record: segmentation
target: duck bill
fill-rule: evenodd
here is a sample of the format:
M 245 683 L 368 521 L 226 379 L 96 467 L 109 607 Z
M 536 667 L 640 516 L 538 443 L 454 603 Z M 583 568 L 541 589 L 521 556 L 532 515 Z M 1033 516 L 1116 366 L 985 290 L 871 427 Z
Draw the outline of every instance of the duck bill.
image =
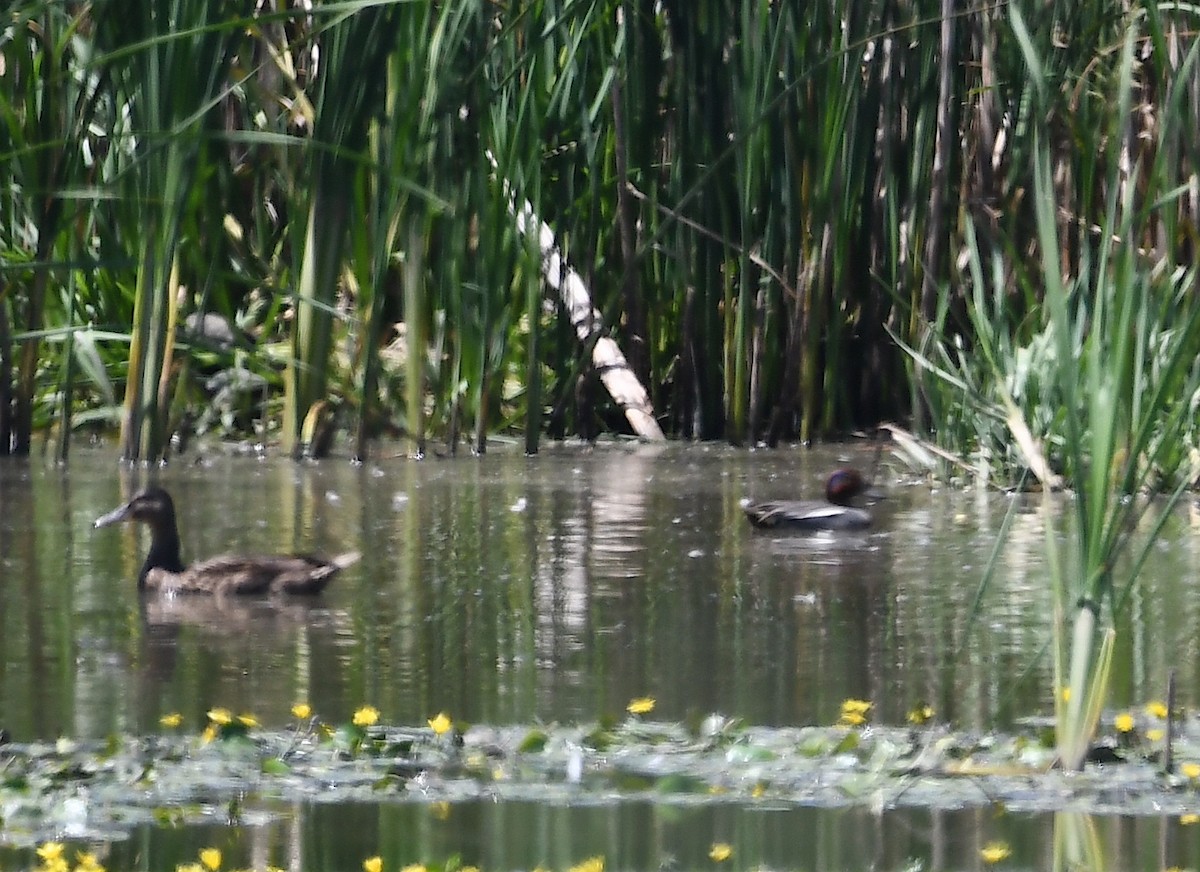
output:
M 94 522 L 94 529 L 97 529 L 124 521 L 129 517 L 130 505 L 126 504 L 98 518 Z

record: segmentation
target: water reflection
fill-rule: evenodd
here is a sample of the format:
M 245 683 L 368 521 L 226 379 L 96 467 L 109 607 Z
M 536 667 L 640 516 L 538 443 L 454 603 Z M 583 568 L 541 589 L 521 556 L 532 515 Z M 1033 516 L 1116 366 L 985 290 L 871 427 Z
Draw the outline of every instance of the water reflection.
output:
M 157 731 L 160 715 L 178 710 L 194 732 L 214 705 L 255 713 L 267 726 L 284 724 L 293 703 L 306 700 L 328 721 L 344 720 L 357 705 L 372 703 L 393 723 L 416 723 L 441 710 L 473 723 L 581 722 L 621 712 L 633 696 L 656 697 L 655 717 L 683 719 L 716 711 L 762 725 L 832 722 L 848 695 L 873 700 L 877 718 L 897 724 L 918 700 L 961 727 L 984 730 L 1048 709 L 1049 663 L 1038 657 L 1048 638 L 1043 516 L 1014 497 L 900 486 L 877 509 L 878 525 L 863 535 L 801 537 L 753 532 L 742 516 L 740 500 L 818 494 L 825 473 L 842 458 L 810 451 L 755 453 L 705 447 L 617 448 L 441 461 L 306 465 L 253 458 L 213 458 L 160 473 L 178 502 L 185 555 L 195 559 L 223 552 L 363 551 L 363 558 L 315 601 L 140 599 L 133 587 L 146 542 L 135 529 L 91 531 L 91 519 L 137 490 L 146 474 L 119 470 L 107 455 L 78 454 L 68 470 L 4 462 L 0 474 L 0 725 L 18 740 Z M 697 868 L 715 840 L 735 846 L 734 868 L 911 868 L 982 868 L 979 850 L 993 838 L 1011 843 L 1016 866 L 1109 862 L 1107 868 L 1155 869 L 1198 862 L 1197 836 L 1174 820 L 1003 816 L 988 810 L 935 813 L 616 802 L 603 808 L 502 804 L 350 806 L 272 805 L 230 829 L 216 807 L 213 827 L 145 828 L 110 845 L 111 868 L 173 868 L 210 843 L 227 850 L 227 866 L 274 863 L 285 868 L 359 868 L 363 857 L 382 852 L 388 869 L 458 854 L 489 869 L 562 868 L 599 853 L 611 868 Z M 1180 703 L 1195 706 L 1200 690 L 1200 600 L 1194 593 L 1200 511 L 1189 503 L 1169 523 L 1121 626 L 1113 682 L 1117 705 L 1160 696 L 1168 667 L 1179 669 Z M 980 580 L 1013 499 L 1017 515 L 976 619 Z M 3 848 L 0 868 L 29 863 Z
M 974 620 L 980 581 L 1012 497 L 900 486 L 877 509 L 878 525 L 861 536 L 790 536 L 752 531 L 741 516 L 741 499 L 811 494 L 839 458 L 814 452 L 745 453 L 729 449 L 618 447 L 417 463 L 399 459 L 361 468 L 335 462 L 315 466 L 252 458 L 217 458 L 161 472 L 178 503 L 185 554 L 196 559 L 223 552 L 363 551 L 364 557 L 314 603 L 140 602 L 133 585 L 145 543 L 135 529 L 91 531 L 90 520 L 141 486 L 145 473 L 120 472 L 107 457 L 80 455 L 67 470 L 7 463 L 0 467 L 0 627 L 0 724 L 21 739 L 153 729 L 161 713 L 180 709 L 194 726 L 212 705 L 251 709 L 268 724 L 284 722 L 292 703 L 303 699 L 332 719 L 368 701 L 394 722 L 417 722 L 442 709 L 470 722 L 581 721 L 619 712 L 633 696 L 655 696 L 660 716 L 673 719 L 715 710 L 762 724 L 830 722 L 846 696 L 870 698 L 879 717 L 895 723 L 919 700 L 961 726 L 985 729 L 1046 709 L 1048 587 L 1043 572 L 1041 514 L 1020 505 L 995 577 Z M 1185 703 L 1199 690 L 1200 601 L 1189 593 L 1196 566 L 1195 509 L 1189 505 L 1168 526 L 1123 624 L 1114 683 L 1119 703 L 1159 696 L 1168 664 L 1178 664 Z
M 1056 815 L 1028 816 L 987 809 L 956 811 L 894 810 L 879 815 L 862 809 L 825 809 L 630 801 L 597 805 L 475 802 L 431 805 L 412 803 L 354 804 L 276 804 L 268 814 L 250 813 L 231 827 L 215 809 L 212 822 L 173 827 L 138 825 L 129 839 L 71 846 L 95 850 L 108 869 L 171 869 L 196 860 L 201 849 L 214 846 L 222 851 L 222 868 L 279 868 L 295 872 L 312 869 L 359 869 L 366 857 L 381 856 L 385 870 L 419 863 L 439 868 L 451 858 L 489 870 L 568 869 L 593 857 L 604 858 L 604 868 L 630 870 L 712 868 L 709 853 L 715 843 L 729 844 L 732 857 L 720 867 L 735 870 L 951 870 L 996 868 L 983 860 L 983 850 L 993 844 L 1005 845 L 1010 855 L 998 868 L 1074 870 L 1084 872 L 1118 869 L 1132 872 L 1194 867 L 1200 853 L 1193 831 L 1172 818 L 1093 816 L 1064 812 Z M 35 867 L 32 848 L 0 847 L 0 869 Z

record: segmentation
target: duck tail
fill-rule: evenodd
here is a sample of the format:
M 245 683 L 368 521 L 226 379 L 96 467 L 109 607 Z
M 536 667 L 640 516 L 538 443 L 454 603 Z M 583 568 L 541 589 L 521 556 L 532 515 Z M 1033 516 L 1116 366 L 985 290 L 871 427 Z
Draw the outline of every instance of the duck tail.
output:
M 350 551 L 334 557 L 329 560 L 329 563 L 338 570 L 344 569 L 358 562 L 361 558 L 361 552 L 355 551 Z

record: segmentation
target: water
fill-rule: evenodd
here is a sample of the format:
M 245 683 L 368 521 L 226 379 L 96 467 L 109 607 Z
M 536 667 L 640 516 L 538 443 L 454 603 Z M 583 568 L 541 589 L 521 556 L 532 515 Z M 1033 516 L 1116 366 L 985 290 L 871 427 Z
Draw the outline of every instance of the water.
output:
M 226 552 L 363 551 L 363 558 L 314 602 L 140 601 L 133 584 L 147 540 L 136 528 L 91 529 L 91 521 L 129 496 L 146 474 L 119 469 L 108 452 L 76 455 L 67 470 L 9 463 L 0 468 L 0 723 L 17 741 L 156 732 L 161 715 L 179 711 L 187 729 L 199 730 L 213 705 L 252 713 L 268 727 L 288 723 L 292 704 L 303 701 L 332 722 L 369 703 L 390 723 L 418 724 L 441 710 L 466 723 L 588 722 L 622 714 L 630 698 L 655 697 L 654 718 L 686 721 L 715 711 L 756 724 L 832 723 L 846 697 L 870 699 L 876 719 L 897 724 L 920 701 L 960 727 L 984 731 L 1049 709 L 1048 596 L 1039 516 L 1022 508 L 976 619 L 972 603 L 1011 497 L 894 485 L 872 531 L 859 536 L 789 537 L 752 532 L 742 516 L 740 500 L 817 494 L 825 471 L 845 458 L 869 469 L 871 450 L 748 452 L 722 448 L 629 446 L 412 462 L 398 457 L 357 467 L 335 460 L 314 466 L 254 457 L 184 458 L 158 475 L 177 500 L 185 558 Z M 462 805 L 451 809 L 457 828 L 429 818 L 429 808 L 382 805 L 361 813 L 391 819 L 420 857 L 396 843 L 390 859 L 441 863 L 454 852 L 489 869 L 565 868 L 599 852 L 613 869 L 705 866 L 710 843 L 745 833 L 734 868 L 903 868 L 909 855 L 937 868 L 976 867 L 978 843 L 994 831 L 1045 844 L 1049 827 L 996 824 L 977 812 L 934 816 L 962 831 L 949 848 L 933 837 L 930 815 L 729 807 L 701 810 L 618 802 L 604 809 Z M 1168 667 L 1178 668 L 1181 703 L 1193 705 L 1199 692 L 1196 511 L 1189 505 L 1172 518 L 1122 629 L 1114 692 L 1118 706 L 1161 697 Z M 286 866 L 297 850 L 309 858 L 291 868 L 358 868 L 362 856 L 384 851 L 384 830 L 320 861 L 322 833 L 351 810 L 317 805 L 283 810 L 263 826 L 274 834 L 299 827 L 298 848 L 273 847 L 271 862 Z M 183 836 L 152 828 L 112 847 L 122 867 L 166 868 L 193 858 L 196 843 L 225 839 L 236 852 L 248 837 L 236 829 L 183 827 Z M 808 825 L 826 845 L 855 842 L 816 854 L 785 835 Z M 857 834 L 869 829 L 882 840 L 872 854 Z

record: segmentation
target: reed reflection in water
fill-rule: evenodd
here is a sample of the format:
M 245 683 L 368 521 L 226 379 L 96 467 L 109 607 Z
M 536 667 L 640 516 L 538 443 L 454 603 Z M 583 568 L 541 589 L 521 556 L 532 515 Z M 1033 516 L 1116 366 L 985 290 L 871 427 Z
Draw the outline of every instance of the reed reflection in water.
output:
M 0 704 L 4 727 L 20 739 L 151 731 L 165 712 L 180 711 L 195 729 L 213 705 L 254 712 L 267 726 L 288 723 L 291 705 L 302 700 L 333 722 L 369 702 L 391 723 L 418 723 L 442 709 L 467 722 L 587 721 L 621 713 L 633 697 L 654 696 L 656 717 L 675 720 L 716 710 L 758 724 L 831 723 L 848 695 L 872 700 L 874 718 L 897 724 L 918 700 L 960 725 L 987 729 L 1047 709 L 1048 664 L 1037 659 L 1048 635 L 1039 516 L 1022 508 L 977 620 L 971 621 L 977 588 L 1010 497 L 892 485 L 872 530 L 851 536 L 801 537 L 754 533 L 741 515 L 740 500 L 817 494 L 825 472 L 846 458 L 827 452 L 761 452 L 674 446 L 549 451 L 534 459 L 500 452 L 481 458 L 305 466 L 278 459 L 221 458 L 167 468 L 158 476 L 178 501 L 185 555 L 197 558 L 224 552 L 363 551 L 363 558 L 314 602 L 140 602 L 133 585 L 146 540 L 135 530 L 90 531 L 91 520 L 129 495 L 144 477 L 81 453 L 69 469 L 1 465 Z M 1168 665 L 1178 665 L 1184 704 L 1200 684 L 1194 652 L 1200 632 L 1200 598 L 1190 595 L 1198 554 L 1187 508 L 1172 520 L 1129 615 L 1116 677 L 1117 705 L 1158 696 Z

